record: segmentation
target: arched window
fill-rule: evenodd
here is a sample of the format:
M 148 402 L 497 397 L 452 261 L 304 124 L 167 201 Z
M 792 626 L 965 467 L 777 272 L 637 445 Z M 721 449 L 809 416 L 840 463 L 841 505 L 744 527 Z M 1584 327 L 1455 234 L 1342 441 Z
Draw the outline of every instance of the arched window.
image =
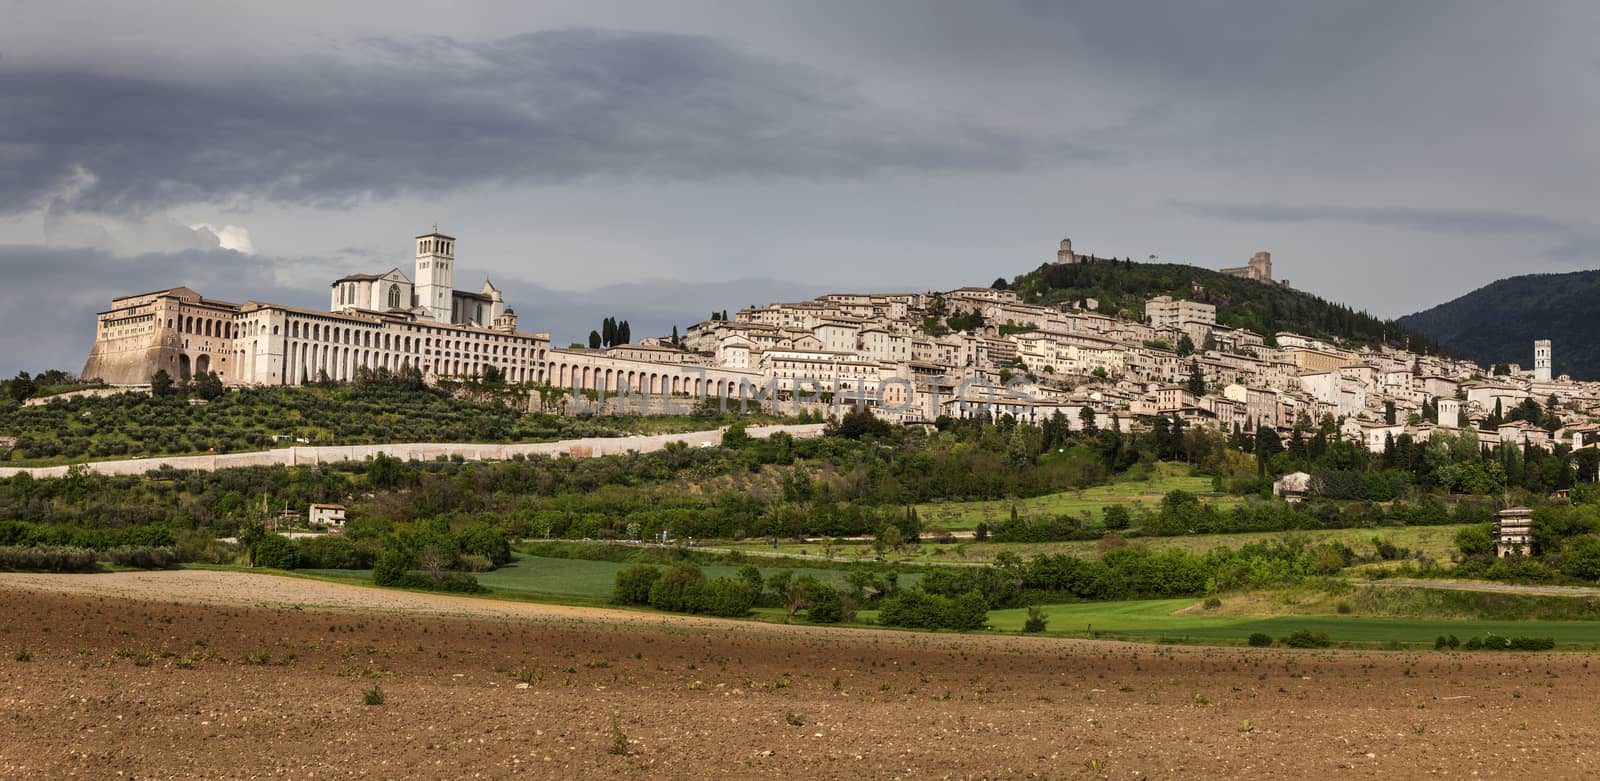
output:
M 389 290 L 388 299 L 388 306 L 392 309 L 400 308 L 400 289 L 398 285 L 392 285 Z

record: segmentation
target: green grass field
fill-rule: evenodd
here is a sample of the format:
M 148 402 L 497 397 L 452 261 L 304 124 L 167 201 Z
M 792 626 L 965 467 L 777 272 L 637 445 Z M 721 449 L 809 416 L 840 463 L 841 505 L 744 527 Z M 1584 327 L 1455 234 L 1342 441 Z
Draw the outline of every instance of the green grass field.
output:
M 1485 635 L 1553 637 L 1560 646 L 1592 647 L 1600 643 L 1600 621 L 1467 621 L 1349 616 L 1281 616 L 1267 617 L 1194 614 L 1172 615 L 1176 611 L 1197 604 L 1197 599 L 1178 599 L 1051 605 L 1043 607 L 1049 619 L 1048 633 L 1086 637 L 1091 626 L 1095 635 L 1147 640 L 1161 638 L 1202 642 L 1231 641 L 1242 642 L 1252 633 L 1263 632 L 1277 639 L 1301 629 L 1326 632 L 1334 643 L 1380 644 L 1394 642 L 1431 647 L 1437 636 L 1454 634 L 1463 640 Z M 997 630 L 1019 632 L 1026 617 L 1026 609 L 991 610 L 990 623 Z
M 916 509 L 924 524 L 942 526 L 953 531 L 973 530 L 980 523 L 996 524 L 1009 518 L 1013 505 L 1024 518 L 1041 518 L 1065 515 L 1081 517 L 1084 512 L 1097 523 L 1104 507 L 1111 504 L 1141 504 L 1154 508 L 1169 491 L 1181 490 L 1198 495 L 1203 501 L 1225 507 L 1242 503 L 1241 497 L 1214 494 L 1211 478 L 1161 473 L 1147 480 L 1130 480 L 1079 490 L 1063 492 L 1025 499 L 960 502 L 935 502 L 916 505 Z
M 496 591 L 533 596 L 548 596 L 560 601 L 604 602 L 610 600 L 617 572 L 631 565 L 623 563 L 519 555 L 510 565 L 475 575 L 481 584 Z M 371 580 L 370 570 L 325 570 L 309 569 L 297 571 L 312 576 L 352 580 Z M 822 581 L 838 585 L 844 583 L 844 572 L 840 570 L 807 568 L 794 570 L 797 575 L 810 574 Z M 736 577 L 739 567 L 730 565 L 710 565 L 701 567 L 707 578 Z M 901 574 L 899 582 L 903 586 L 914 586 L 921 578 L 913 574 Z M 764 578 L 786 569 L 780 566 L 762 566 L 758 565 Z
M 1372 553 L 1372 538 L 1382 538 L 1402 548 L 1421 551 L 1433 558 L 1446 561 L 1455 550 L 1454 538 L 1462 525 L 1392 527 L 1158 537 L 1134 538 L 1126 542 L 1158 550 L 1175 547 L 1199 554 L 1220 546 L 1235 548 L 1251 543 L 1277 541 L 1292 537 L 1314 544 L 1339 541 L 1360 553 Z M 1027 558 L 1040 554 L 1067 554 L 1084 558 L 1098 558 L 1102 553 L 1099 540 L 1038 543 L 981 543 L 962 541 L 952 544 L 925 543 L 917 547 L 884 554 L 888 560 L 949 564 L 974 564 L 991 562 L 999 552 L 1006 551 Z M 832 551 L 836 559 L 848 561 L 854 558 L 870 559 L 876 555 L 868 544 L 853 542 Z M 775 551 L 790 554 L 821 555 L 826 551 L 822 542 L 782 544 Z M 715 546 L 748 551 L 774 551 L 767 543 L 721 543 Z

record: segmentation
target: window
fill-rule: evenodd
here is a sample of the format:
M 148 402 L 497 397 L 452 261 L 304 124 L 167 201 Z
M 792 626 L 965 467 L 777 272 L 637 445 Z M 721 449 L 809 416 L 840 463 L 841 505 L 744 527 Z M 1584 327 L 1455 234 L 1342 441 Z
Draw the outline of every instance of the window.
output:
M 388 296 L 389 306 L 392 309 L 400 307 L 400 289 L 398 285 L 394 285 L 390 287 Z

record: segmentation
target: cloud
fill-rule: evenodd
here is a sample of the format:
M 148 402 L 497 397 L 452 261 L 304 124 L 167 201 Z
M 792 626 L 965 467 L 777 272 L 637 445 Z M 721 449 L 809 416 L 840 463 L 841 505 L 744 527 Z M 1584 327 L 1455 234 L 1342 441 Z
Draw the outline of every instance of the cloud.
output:
M 260 262 L 249 256 L 216 248 L 125 256 L 97 249 L 12 245 L 0 245 L 0 271 L 9 281 L 0 299 L 0 354 L 7 358 L 0 371 L 39 370 L 53 367 L 78 372 L 93 345 L 96 314 L 108 308 L 111 298 L 185 284 L 214 299 L 241 301 L 253 298 L 296 306 L 315 307 L 326 306 L 328 281 L 323 273 L 307 272 L 313 261 Z
M 0 126 L 0 214 L 43 207 L 128 215 L 183 203 L 269 201 L 324 207 L 402 195 L 428 195 L 490 184 L 549 184 L 598 177 L 692 180 L 729 176 L 851 177 L 897 170 L 1019 169 L 1041 161 L 1080 158 L 1091 153 L 1049 135 L 1033 136 L 950 115 L 926 116 L 875 106 L 847 81 L 812 68 L 763 59 L 706 36 L 557 29 L 482 43 L 466 43 L 444 37 L 370 40 L 309 62 L 263 66 L 247 75 L 158 78 L 83 66 L 11 67 L 0 73 L 0 104 L 16 108 Z
M 244 227 L 235 225 L 224 225 L 219 227 L 208 223 L 202 223 L 188 227 L 198 233 L 204 232 L 212 237 L 220 248 L 240 252 L 246 254 L 254 254 L 255 250 L 248 229 Z
M 1365 207 L 1184 201 L 1173 201 L 1172 205 L 1182 212 L 1205 219 L 1245 223 L 1342 223 L 1381 228 L 1392 228 L 1457 237 L 1528 236 L 1551 244 L 1530 254 L 1539 258 L 1562 263 L 1592 262 L 1600 257 L 1600 238 L 1590 227 L 1544 216 L 1489 210 L 1459 209 L 1428 209 L 1404 207 Z
M 502 286 L 511 305 L 518 313 L 520 330 L 550 331 L 553 345 L 564 346 L 573 342 L 586 342 L 588 331 L 598 329 L 606 316 L 629 321 L 633 339 L 670 334 L 674 325 L 684 334 L 688 326 L 708 318 L 712 311 L 729 310 L 730 314 L 747 305 L 807 299 L 826 293 L 808 285 L 764 277 L 702 283 L 661 279 L 605 286 L 585 291 L 560 291 L 519 280 L 509 280 Z
M 1186 213 L 1202 218 L 1233 222 L 1282 223 L 1351 223 L 1377 227 L 1398 228 L 1453 235 L 1481 235 L 1510 233 L 1571 232 L 1576 228 L 1569 223 L 1539 216 L 1486 210 L 1442 209 L 1426 209 L 1402 207 L 1358 207 L 1327 205 L 1298 206 L 1277 204 L 1175 201 L 1171 205 Z

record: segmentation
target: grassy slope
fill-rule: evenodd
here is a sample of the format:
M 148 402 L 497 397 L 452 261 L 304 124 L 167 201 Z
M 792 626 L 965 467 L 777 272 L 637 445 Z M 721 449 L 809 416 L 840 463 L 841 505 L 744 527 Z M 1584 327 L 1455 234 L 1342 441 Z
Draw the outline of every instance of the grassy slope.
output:
M 1558 644 L 1592 646 L 1600 642 L 1600 621 L 1497 621 L 1351 616 L 1245 616 L 1205 614 L 1173 614 L 1198 603 L 1192 599 L 1178 599 L 1057 605 L 1045 606 L 1050 632 L 1076 636 L 1086 635 L 1091 625 L 1096 636 L 1125 636 L 1138 639 L 1167 638 L 1209 641 L 1242 641 L 1255 632 L 1264 632 L 1277 639 L 1301 629 L 1326 632 L 1334 642 L 1431 644 L 1440 635 L 1455 634 L 1463 640 L 1475 635 L 1531 636 L 1554 637 Z M 1004 631 L 1020 631 L 1026 618 L 1026 609 L 991 611 L 990 625 Z
M 1445 560 L 1455 551 L 1454 538 L 1462 525 L 1425 527 L 1392 527 L 1158 537 L 1136 538 L 1127 542 L 1157 550 L 1176 547 L 1200 554 L 1217 547 L 1239 547 L 1249 543 L 1281 540 L 1292 535 L 1313 544 L 1338 540 L 1360 552 L 1370 552 L 1372 537 L 1384 538 L 1399 547 L 1422 551 L 1434 559 Z M 933 563 L 966 564 L 990 562 L 1000 551 L 1012 552 L 1026 559 L 1042 553 L 1063 553 L 1086 558 L 1098 558 L 1102 553 L 1099 541 L 1064 541 L 1044 543 L 960 543 L 951 545 L 925 544 L 917 549 L 886 553 L 889 561 L 910 560 Z M 845 561 L 855 558 L 871 558 L 875 555 L 865 543 L 853 543 L 835 551 L 835 558 Z M 820 555 L 824 548 L 817 542 L 803 544 L 782 544 L 776 551 L 791 554 Z M 758 542 L 717 545 L 739 550 L 772 551 L 770 545 Z
M 1069 491 L 1026 499 L 919 504 L 915 508 L 925 525 L 938 525 L 954 531 L 972 530 L 981 522 L 993 525 L 1009 518 L 1013 505 L 1023 518 L 1046 518 L 1058 515 L 1079 516 L 1086 511 L 1095 522 L 1100 519 L 1103 508 L 1108 505 L 1142 503 L 1153 509 L 1169 491 L 1181 490 L 1199 495 L 1203 501 L 1228 506 L 1240 503 L 1243 499 L 1213 493 L 1211 479 L 1206 477 L 1166 475 L 1148 480 L 1122 481 L 1077 491 Z
M 603 602 L 610 598 L 617 572 L 631 565 L 615 562 L 552 558 L 519 555 L 513 563 L 490 572 L 476 574 L 481 584 L 497 591 L 584 601 Z M 372 572 L 364 570 L 301 570 L 304 574 L 350 580 L 370 580 Z M 822 581 L 838 584 L 844 584 L 843 570 L 813 569 L 796 570 L 796 574 L 810 574 Z M 737 576 L 739 567 L 731 565 L 700 566 L 708 578 Z M 757 564 L 765 578 L 788 568 Z M 919 578 L 914 574 L 901 574 L 901 585 L 914 585 Z

